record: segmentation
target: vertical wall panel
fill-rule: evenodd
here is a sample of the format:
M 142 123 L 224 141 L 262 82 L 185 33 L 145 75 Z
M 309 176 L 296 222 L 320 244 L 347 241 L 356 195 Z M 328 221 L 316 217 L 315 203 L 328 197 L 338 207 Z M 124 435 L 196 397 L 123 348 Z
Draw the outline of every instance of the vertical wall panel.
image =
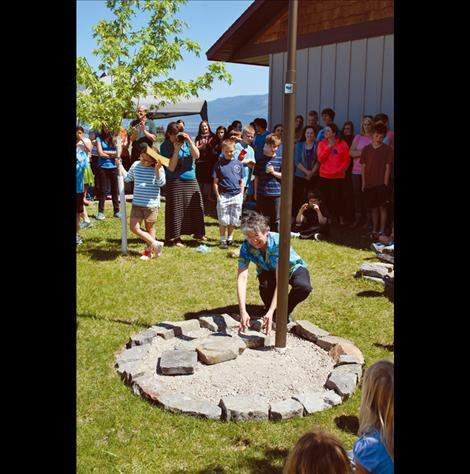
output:
M 320 114 L 320 98 L 321 76 L 321 47 L 308 48 L 308 62 L 307 107 L 307 113 L 311 110 L 315 110 Z
M 307 96 L 308 74 L 308 49 L 297 50 L 296 59 L 296 85 L 297 83 L 296 92 L 296 115 L 299 114 L 304 117 L 305 125 L 307 122 Z
M 384 36 L 379 36 L 381 37 L 369 38 L 367 40 L 366 71 L 365 90 L 364 113 L 369 114 L 373 116 L 380 112 L 381 104 L 382 82 L 383 59 L 384 49 Z
M 353 122 L 356 130 L 360 130 L 360 124 L 363 113 L 364 93 L 364 86 L 366 62 L 366 39 L 353 41 L 351 43 L 351 62 L 349 88 L 349 117 Z
M 277 53 L 272 56 L 272 63 L 273 75 L 271 95 L 271 121 L 267 126 L 272 127 L 274 123 L 281 121 L 283 113 L 283 94 L 284 72 L 284 53 Z
M 385 36 L 305 49 L 297 51 L 297 83 L 296 112 L 307 118 L 308 110 L 316 110 L 320 113 L 323 108 L 332 107 L 336 112 L 335 120 L 339 127 L 348 119 L 353 121 L 356 131 L 359 130 L 361 118 L 364 113 L 375 114 L 382 111 L 388 114 L 393 128 L 394 70 L 394 35 Z M 269 127 L 283 120 L 284 85 L 287 66 L 287 53 L 277 53 L 270 56 L 270 104 Z
M 269 91 L 273 90 L 272 86 L 273 74 L 273 69 L 272 65 L 273 63 L 272 58 L 273 54 L 269 54 Z M 268 116 L 267 118 L 268 122 L 268 126 L 271 122 L 272 118 L 272 100 L 273 94 L 270 93 L 268 97 Z
M 335 78 L 335 62 L 336 44 L 331 44 L 322 47 L 322 56 L 321 79 L 320 104 L 320 109 L 329 108 L 333 108 L 334 104 Z
M 384 63 L 383 68 L 382 91 L 382 97 L 380 111 L 386 113 L 389 117 L 389 125 L 393 130 L 394 102 L 394 38 L 392 34 L 385 37 L 384 48 Z
M 335 121 L 338 127 L 342 127 L 344 122 L 349 119 L 348 111 L 349 95 L 349 80 L 350 58 L 350 42 L 345 42 L 337 44 L 336 55 L 335 78 L 335 99 L 333 108 L 336 112 Z

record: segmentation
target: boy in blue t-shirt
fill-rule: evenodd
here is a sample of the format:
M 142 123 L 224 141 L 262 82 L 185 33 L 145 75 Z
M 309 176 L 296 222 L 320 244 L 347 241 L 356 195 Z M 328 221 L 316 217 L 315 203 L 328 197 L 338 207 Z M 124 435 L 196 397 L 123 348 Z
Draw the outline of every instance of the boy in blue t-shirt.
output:
M 220 248 L 226 248 L 233 245 L 233 235 L 234 229 L 240 225 L 240 220 L 242 208 L 244 191 L 244 168 L 242 163 L 238 160 L 234 160 L 235 152 L 235 145 L 233 141 L 228 139 L 223 141 L 221 145 L 224 157 L 219 160 L 216 164 L 212 175 L 214 191 L 217 199 L 217 211 L 219 223 L 220 239 Z M 227 239 L 225 236 L 227 228 Z

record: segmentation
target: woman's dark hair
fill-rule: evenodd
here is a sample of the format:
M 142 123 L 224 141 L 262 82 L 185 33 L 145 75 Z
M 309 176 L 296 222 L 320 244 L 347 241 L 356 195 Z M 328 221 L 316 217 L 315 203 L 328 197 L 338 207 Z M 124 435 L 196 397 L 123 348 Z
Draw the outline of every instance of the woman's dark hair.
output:
M 321 191 L 319 189 L 313 188 L 315 189 L 310 190 L 307 195 L 307 201 L 310 199 L 315 198 L 313 199 L 318 199 L 318 201 L 322 202 L 323 198 Z
M 100 132 L 100 137 L 101 141 L 105 142 L 109 147 L 114 147 L 114 143 L 113 138 L 111 133 L 107 128 L 103 127 Z
M 83 127 L 79 126 L 76 127 L 76 132 L 81 131 L 83 134 L 84 132 L 84 131 Z
M 272 130 L 273 130 L 273 134 L 275 132 L 276 128 L 281 127 L 283 127 L 283 124 L 281 123 L 279 123 L 275 125 Z
M 340 135 L 340 138 L 345 141 L 348 145 L 350 147 L 354 138 L 354 125 L 352 121 L 346 121 L 343 125 Z M 346 126 L 350 126 L 351 130 L 351 134 L 349 135 L 345 135 L 344 130 Z
M 314 133 L 316 139 L 316 135 L 315 128 L 312 126 L 307 126 L 303 129 L 301 137 L 299 141 L 300 142 L 306 142 L 306 130 L 308 129 L 312 129 Z
M 328 127 L 332 130 L 336 137 L 338 137 L 339 128 L 338 127 L 335 123 L 332 123 L 328 125 L 324 128 Z
M 268 129 L 267 128 L 267 121 L 263 118 L 257 118 L 254 120 L 254 124 L 258 125 L 260 127 L 264 130 Z
M 169 140 L 169 136 L 178 134 L 180 131 L 180 127 L 178 123 L 176 122 L 170 122 L 167 126 L 167 128 L 165 134 L 165 139 Z
M 241 130 L 242 128 L 242 122 L 238 120 L 234 120 L 231 125 L 233 128 L 237 128 Z
M 203 134 L 201 130 L 202 124 L 204 124 L 205 123 L 208 127 L 208 132 L 209 136 L 210 136 L 214 135 L 208 122 L 209 121 L 203 120 L 202 120 L 199 125 L 198 132 L 196 139 L 197 141 Z
M 216 140 L 220 141 L 221 143 L 227 136 L 227 129 L 223 126 L 218 126 L 216 130 Z M 220 139 L 218 136 L 219 129 L 224 131 L 224 136 Z

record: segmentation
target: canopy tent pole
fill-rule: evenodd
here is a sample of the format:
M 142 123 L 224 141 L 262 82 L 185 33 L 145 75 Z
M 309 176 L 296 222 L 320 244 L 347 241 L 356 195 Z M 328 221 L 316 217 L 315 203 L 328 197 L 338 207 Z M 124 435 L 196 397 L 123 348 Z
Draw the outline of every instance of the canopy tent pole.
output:
M 121 224 L 122 226 L 121 249 L 122 255 L 127 255 L 127 228 L 126 205 L 126 198 L 125 193 L 124 178 L 119 170 L 118 177 L 118 184 L 120 203 Z M 117 157 L 120 158 L 121 156 L 122 146 L 121 142 L 122 138 L 118 135 L 117 142 Z

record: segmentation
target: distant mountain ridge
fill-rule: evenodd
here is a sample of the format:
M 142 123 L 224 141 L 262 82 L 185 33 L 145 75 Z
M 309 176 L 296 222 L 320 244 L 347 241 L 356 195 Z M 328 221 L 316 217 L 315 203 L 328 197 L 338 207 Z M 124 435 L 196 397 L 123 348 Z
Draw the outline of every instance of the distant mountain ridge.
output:
M 243 125 L 249 124 L 257 117 L 268 119 L 268 94 L 263 95 L 246 95 L 221 98 L 210 101 L 208 101 L 208 115 L 210 124 L 215 123 L 227 126 L 235 120 L 240 120 Z

